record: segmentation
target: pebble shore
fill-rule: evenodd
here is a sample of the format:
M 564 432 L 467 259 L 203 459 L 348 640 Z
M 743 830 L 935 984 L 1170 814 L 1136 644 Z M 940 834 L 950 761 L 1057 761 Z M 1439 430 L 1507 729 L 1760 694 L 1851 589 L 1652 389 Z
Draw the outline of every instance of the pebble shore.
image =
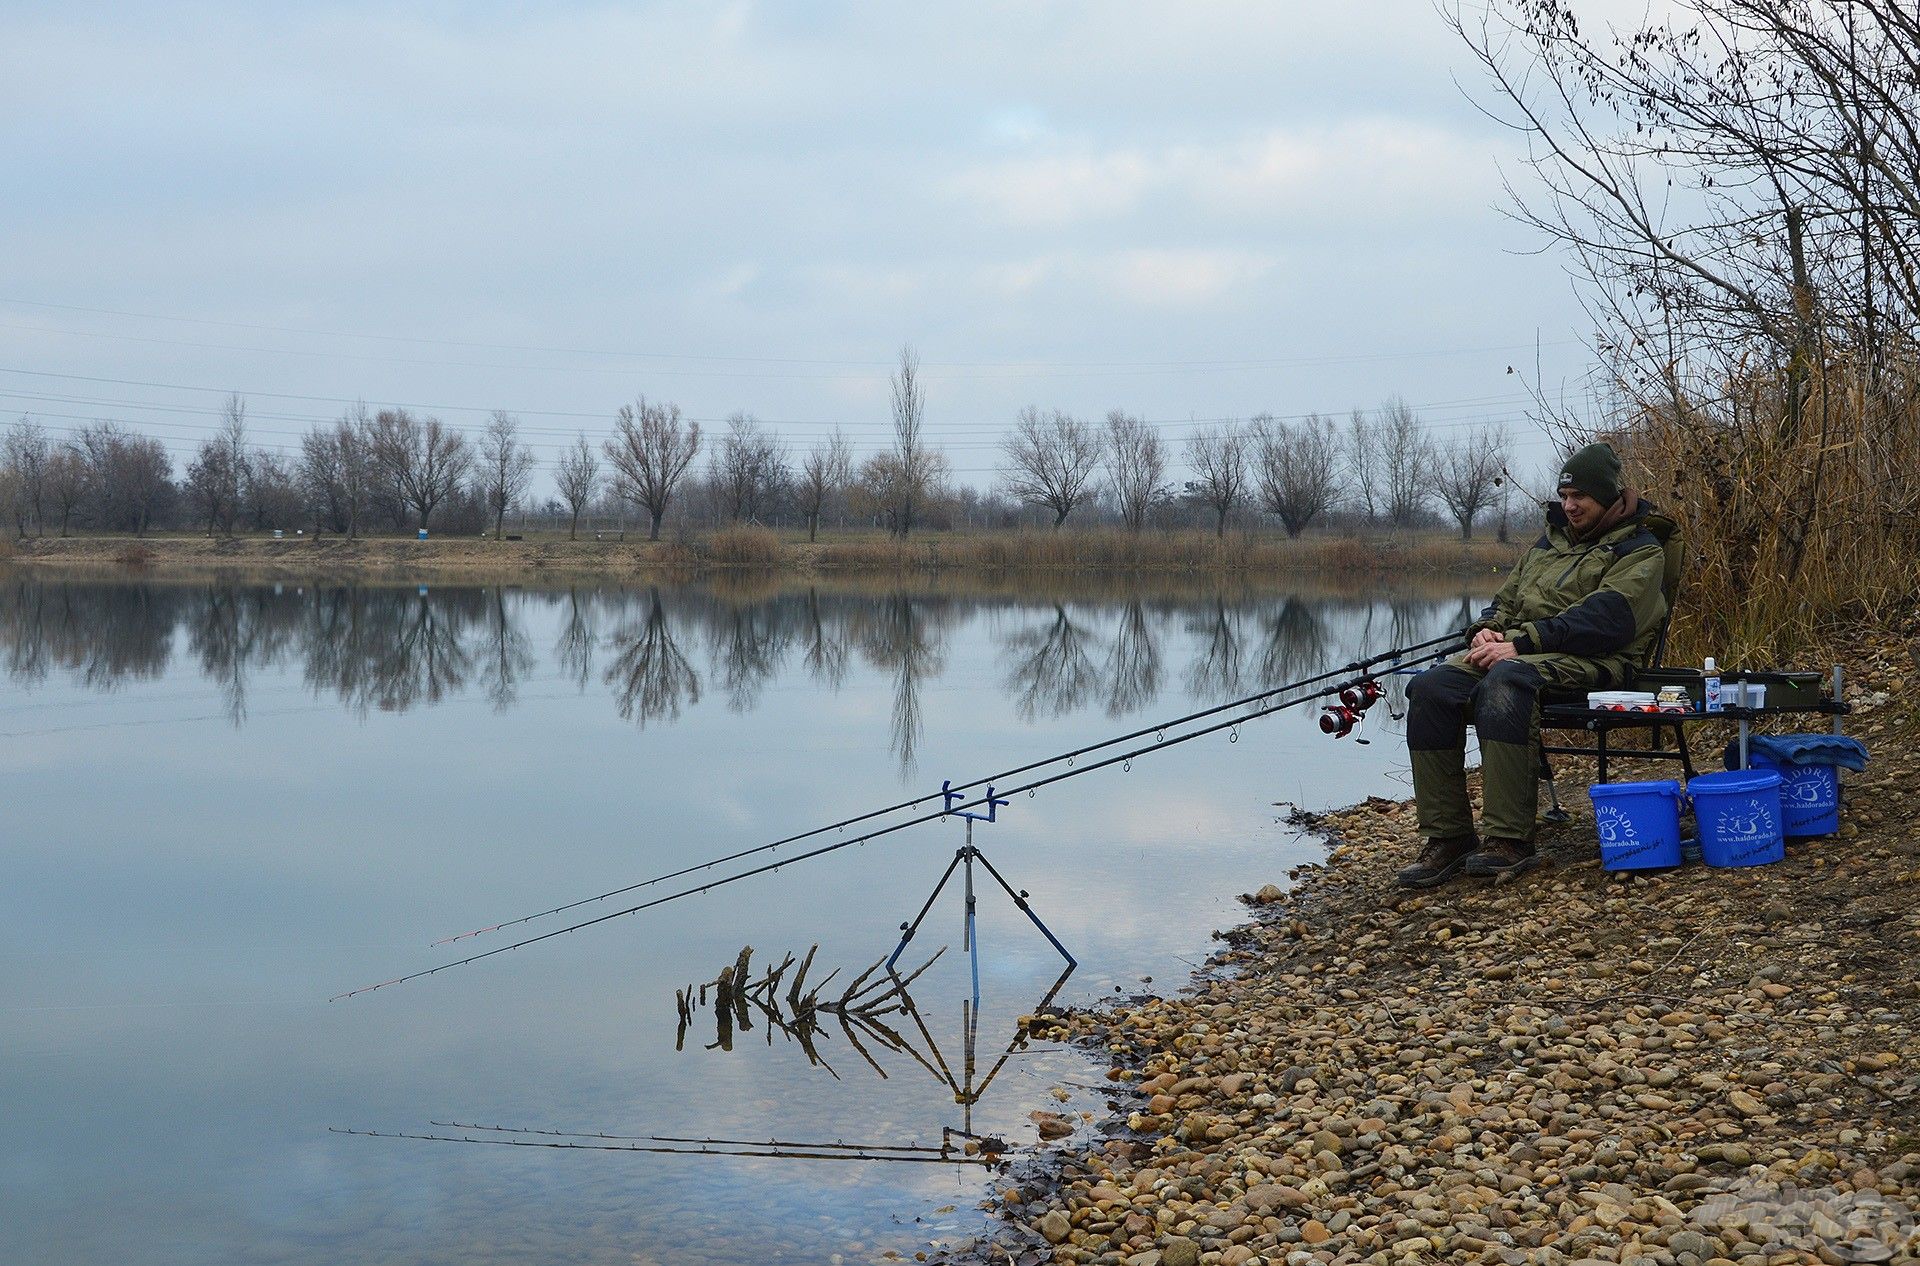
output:
M 1390 875 L 1417 850 L 1410 804 L 1377 800 L 1311 821 L 1329 840 L 1328 860 L 1250 898 L 1254 909 L 1185 994 L 1032 1017 L 1034 1036 L 1078 1041 L 1108 1065 L 1112 1117 L 1080 1126 L 992 1191 L 997 1231 L 952 1261 L 1164 1266 L 1630 1262 L 1704 1266 L 1920 1260 L 1920 835 L 1912 808 L 1920 729 L 1905 699 L 1911 649 L 1897 642 L 1853 679 L 1880 683 L 1848 727 L 1875 751 L 1868 773 L 1850 777 L 1841 834 L 1791 845 L 1786 863 L 1743 871 L 1603 872 L 1588 818 L 1542 832 L 1543 866 L 1499 885 L 1466 879 L 1420 894 L 1393 889 Z

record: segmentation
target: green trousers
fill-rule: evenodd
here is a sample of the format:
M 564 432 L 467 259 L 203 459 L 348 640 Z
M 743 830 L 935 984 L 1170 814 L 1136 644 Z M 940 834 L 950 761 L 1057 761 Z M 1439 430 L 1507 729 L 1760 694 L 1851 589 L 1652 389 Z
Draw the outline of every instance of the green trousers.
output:
M 1410 683 L 1407 733 L 1419 831 L 1426 837 L 1460 837 L 1474 832 L 1466 781 L 1465 758 L 1466 725 L 1474 725 L 1480 745 L 1483 795 L 1481 836 L 1525 840 L 1534 838 L 1537 808 L 1539 696 L 1544 686 L 1588 686 L 1609 678 L 1604 665 L 1565 654 L 1519 656 L 1482 671 L 1457 658 L 1422 672 Z

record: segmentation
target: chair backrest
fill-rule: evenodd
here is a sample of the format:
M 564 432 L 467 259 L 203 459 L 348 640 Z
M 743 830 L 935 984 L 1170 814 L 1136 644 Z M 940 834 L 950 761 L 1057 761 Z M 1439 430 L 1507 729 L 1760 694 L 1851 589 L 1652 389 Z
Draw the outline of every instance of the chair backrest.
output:
M 1662 588 L 1667 607 L 1667 614 L 1662 620 L 1655 640 L 1641 668 L 1656 668 L 1662 665 L 1670 624 L 1675 610 L 1686 558 L 1685 537 L 1677 521 L 1656 511 L 1648 516 L 1644 527 L 1663 545 L 1663 573 Z

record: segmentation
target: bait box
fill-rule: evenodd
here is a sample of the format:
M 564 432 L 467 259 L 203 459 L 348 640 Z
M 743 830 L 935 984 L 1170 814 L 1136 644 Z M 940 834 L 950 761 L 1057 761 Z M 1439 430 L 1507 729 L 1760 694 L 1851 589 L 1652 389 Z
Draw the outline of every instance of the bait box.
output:
M 1704 674 L 1698 669 L 1658 668 L 1638 670 L 1634 675 L 1633 682 L 1636 688 L 1658 694 L 1662 687 L 1677 686 L 1684 690 L 1693 711 L 1701 711 L 1704 706 Z

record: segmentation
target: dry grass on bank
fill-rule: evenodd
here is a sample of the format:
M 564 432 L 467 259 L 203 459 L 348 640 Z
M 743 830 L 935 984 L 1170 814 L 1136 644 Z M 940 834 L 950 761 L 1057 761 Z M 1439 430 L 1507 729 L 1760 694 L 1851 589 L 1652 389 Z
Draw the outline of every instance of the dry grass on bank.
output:
M 1214 582 L 1293 577 L 1487 576 L 1507 569 L 1523 547 L 1487 539 L 1464 542 L 1443 532 L 1285 538 L 1265 534 L 1104 530 L 927 532 L 902 540 L 874 533 L 832 532 L 817 542 L 754 525 L 738 525 L 707 533 L 681 532 L 661 541 L 570 539 L 560 534 L 525 534 L 525 539 L 366 537 L 360 539 L 178 536 L 33 538 L 9 547 L 19 560 L 41 568 L 134 568 L 155 573 L 266 570 L 290 576 L 483 571 L 501 573 L 699 576 L 713 574 L 825 575 L 966 573 L 990 575 L 1078 575 L 1206 578 Z
M 818 545 L 814 565 L 824 570 L 943 568 L 952 567 L 998 571 L 1088 570 L 1114 572 L 1185 572 L 1214 575 L 1245 573 L 1334 572 L 1376 575 L 1397 572 L 1484 572 L 1510 565 L 1521 547 L 1482 539 L 1467 543 L 1443 534 L 1310 537 L 1294 540 L 1246 533 L 1166 532 L 1130 533 L 1116 529 L 930 535 L 906 540 L 829 541 Z
M 1920 359 L 1883 367 L 1871 390 L 1861 372 L 1836 364 L 1808 376 L 1798 417 L 1788 407 L 1785 375 L 1754 375 L 1725 387 L 1725 399 L 1708 404 L 1679 395 L 1646 407 L 1617 440 L 1643 488 L 1680 519 L 1688 534 L 1691 561 L 1675 622 L 1670 661 L 1694 662 L 1711 653 L 1724 663 L 1779 662 L 1819 646 L 1833 628 L 1858 620 L 1877 625 L 1920 587 Z

